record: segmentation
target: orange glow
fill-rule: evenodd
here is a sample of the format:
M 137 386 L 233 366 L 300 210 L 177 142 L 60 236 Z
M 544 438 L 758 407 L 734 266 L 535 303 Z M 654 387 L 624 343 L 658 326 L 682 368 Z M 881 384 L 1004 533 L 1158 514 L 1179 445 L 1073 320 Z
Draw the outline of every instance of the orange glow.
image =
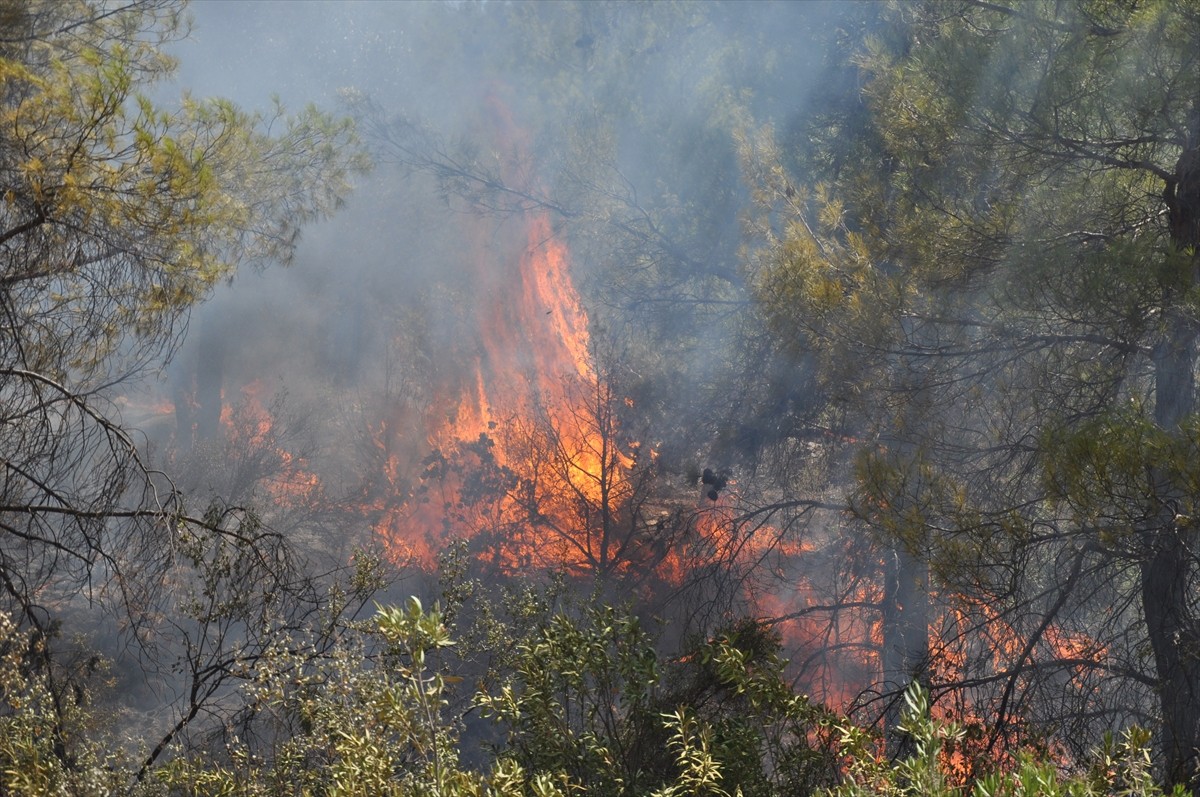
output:
M 1045 637 L 1056 658 L 1069 662 L 1079 662 L 1073 668 L 1072 680 L 1078 685 L 1089 664 L 1099 664 L 1105 657 L 1107 653 L 1106 647 L 1099 644 L 1089 636 L 1081 632 L 1066 632 L 1054 626 L 1046 628 Z
M 227 440 L 245 450 L 269 452 L 277 467 L 265 477 L 265 489 L 276 504 L 287 508 L 310 502 L 320 488 L 320 481 L 317 475 L 309 469 L 306 461 L 281 445 L 274 427 L 275 421 L 263 400 L 265 389 L 261 381 L 256 380 L 240 388 L 240 400 L 232 405 L 225 401 L 223 393 L 220 421 Z

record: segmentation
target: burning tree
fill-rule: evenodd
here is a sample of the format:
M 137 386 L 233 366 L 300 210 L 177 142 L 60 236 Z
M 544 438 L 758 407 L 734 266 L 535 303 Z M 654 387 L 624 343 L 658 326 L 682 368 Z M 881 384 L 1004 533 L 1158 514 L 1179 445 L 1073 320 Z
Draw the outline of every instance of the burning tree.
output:
M 447 451 L 435 451 L 427 461 L 422 493 L 445 494 L 453 480 L 458 485 L 447 498 L 453 502 L 454 520 L 461 530 L 470 529 L 479 554 L 507 573 L 515 573 L 531 567 L 601 578 L 648 576 L 668 554 L 671 530 L 647 515 L 654 475 L 653 462 L 640 462 L 637 443 L 626 443 L 617 426 L 610 382 L 596 382 L 592 403 L 568 407 L 565 415 L 545 413 L 531 418 L 509 418 L 474 440 L 459 442 Z
M 397 561 L 416 561 L 429 568 L 449 540 L 466 537 L 479 559 L 503 574 L 555 571 L 625 586 L 641 585 L 640 596 L 679 600 L 702 628 L 718 624 L 733 612 L 761 612 L 767 590 L 759 588 L 773 550 L 782 547 L 793 562 L 801 549 L 767 524 L 768 513 L 751 511 L 743 518 L 727 473 L 707 479 L 703 492 L 664 485 L 655 445 L 630 432 L 625 423 L 639 408 L 622 388 L 630 381 L 623 357 L 591 341 L 588 318 L 574 283 L 566 240 L 577 215 L 541 186 L 528 154 L 529 140 L 501 99 L 503 87 L 492 87 L 484 102 L 479 142 L 461 152 L 404 120 L 385 120 L 381 110 L 364 101 L 363 110 L 383 159 L 435 177 L 440 189 L 467 202 L 473 213 L 465 217 L 464 279 L 436 314 L 456 316 L 456 335 L 429 370 L 430 389 L 379 426 L 376 448 L 383 455 L 382 476 L 369 490 L 368 505 L 378 518 L 374 525 Z M 425 447 L 401 439 L 424 428 Z M 410 423 L 414 412 L 423 414 L 421 423 Z
M 797 530 L 820 508 L 838 510 L 838 501 L 762 499 L 749 483 L 738 489 L 680 487 L 687 461 L 737 438 L 743 456 L 754 456 L 759 433 L 728 418 L 745 414 L 744 384 L 727 387 L 740 398 L 700 408 L 703 390 L 632 375 L 629 365 L 607 371 L 593 359 L 586 316 L 568 267 L 567 241 L 588 241 L 591 253 L 632 279 L 692 271 L 699 293 L 661 297 L 668 307 L 687 307 L 707 335 L 723 335 L 751 305 L 733 284 L 732 253 L 725 263 L 712 247 L 700 255 L 694 241 L 674 238 L 696 220 L 669 225 L 640 202 L 636 183 L 625 178 L 600 141 L 556 172 L 555 191 L 546 187 L 530 151 L 530 136 L 515 125 L 502 87 L 492 86 L 472 140 L 457 143 L 405 118 L 388 118 L 383 109 L 358 96 L 358 108 L 381 161 L 396 164 L 407 176 L 425 176 L 456 208 L 465 209 L 466 285 L 452 289 L 453 302 L 436 303 L 435 317 L 456 317 L 461 337 L 430 358 L 428 394 L 390 414 L 379 426 L 375 449 L 384 457 L 367 503 L 379 519 L 374 524 L 399 560 L 430 563 L 447 539 L 465 535 L 497 569 L 511 573 L 537 566 L 621 581 L 633 577 L 678 602 L 680 612 L 709 630 L 735 614 L 777 612 L 780 628 L 799 628 L 819 613 L 789 606 L 802 561 L 815 561 Z M 639 358 L 653 348 L 658 377 L 672 360 L 658 346 L 701 349 L 678 357 L 708 367 L 733 349 L 703 341 L 655 338 L 660 316 L 642 292 L 635 311 L 655 317 L 635 325 Z M 690 420 L 672 419 L 672 461 L 664 468 L 657 451 L 663 429 L 641 441 L 625 427 L 629 417 L 666 411 Z M 788 636 L 813 656 L 838 625 L 809 623 L 804 634 Z M 840 668 L 825 661 L 814 669 L 839 700 L 852 692 Z M 414 430 L 428 445 L 414 453 Z M 661 399 L 675 385 L 679 402 Z

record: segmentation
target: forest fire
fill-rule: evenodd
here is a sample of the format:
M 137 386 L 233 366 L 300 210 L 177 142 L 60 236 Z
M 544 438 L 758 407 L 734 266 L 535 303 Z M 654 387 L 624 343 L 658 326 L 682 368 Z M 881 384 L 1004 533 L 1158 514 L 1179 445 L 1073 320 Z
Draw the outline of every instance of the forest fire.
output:
M 591 514 L 616 512 L 625 498 L 633 457 L 618 443 L 612 396 L 593 366 L 587 318 L 570 275 L 569 251 L 557 236 L 547 209 L 535 208 L 505 219 L 470 218 L 470 303 L 476 310 L 466 318 L 468 341 L 457 354 L 458 367 L 439 384 L 423 424 L 428 436 L 423 471 L 414 489 L 403 490 L 404 471 L 413 467 L 388 450 L 392 426 L 382 424 L 376 441 L 387 457 L 383 482 L 392 493 L 376 500 L 379 520 L 372 526 L 393 558 L 432 568 L 438 550 L 453 537 L 485 537 L 491 544 L 493 560 L 507 571 L 537 563 L 576 572 L 601 566 L 612 558 Z M 493 93 L 484 103 L 491 137 L 496 141 L 506 181 L 530 190 L 532 179 L 523 173 L 524 141 L 507 108 Z
M 456 266 L 454 340 L 442 354 L 423 404 L 396 404 L 365 415 L 371 473 L 345 503 L 357 523 L 365 522 L 392 562 L 432 572 L 449 543 L 464 539 L 474 561 L 501 575 L 552 571 L 583 578 L 636 577 L 638 584 L 678 594 L 718 570 L 726 575 L 738 610 L 765 619 L 792 658 L 798 684 L 824 704 L 843 710 L 896 698 L 877 690 L 884 664 L 884 592 L 870 562 L 855 577 L 842 580 L 840 563 L 855 557 L 834 535 L 802 539 L 772 525 L 767 511 L 759 522 L 730 472 L 705 470 L 699 497 L 686 507 L 676 494 L 650 501 L 646 465 L 655 455 L 623 431 L 617 417 L 629 401 L 594 359 L 587 314 L 571 277 L 571 254 L 548 209 L 534 204 L 514 212 L 463 215 L 462 260 Z M 234 449 L 260 452 L 272 465 L 256 482 L 275 505 L 287 510 L 324 500 L 319 491 L 337 475 L 288 449 L 281 439 L 263 382 L 255 379 L 242 387 L 223 386 L 219 398 L 219 432 Z M 987 666 L 989 678 L 1021 666 L 1023 636 L 986 605 L 980 618 L 946 607 L 929 611 L 926 677 L 932 687 L 978 677 L 971 667 Z M 486 103 L 487 124 L 504 181 L 528 196 L 539 195 L 524 154 L 527 145 L 505 106 L 494 95 Z M 1103 655 L 1085 637 L 1049 626 L 1043 641 L 1059 659 L 1072 660 L 1074 680 Z M 933 706 L 933 715 L 977 724 L 993 707 L 964 692 Z M 184 391 L 176 399 L 187 403 L 177 434 L 181 441 L 203 437 L 200 418 L 213 412 L 196 393 Z M 854 445 L 855 438 L 825 435 L 823 445 Z M 931 591 L 931 606 L 943 598 Z
M 254 463 L 248 472 L 239 474 L 249 486 L 261 486 L 271 506 L 291 508 L 317 501 L 322 481 L 307 457 L 294 451 L 285 441 L 267 397 L 267 386 L 257 378 L 235 390 L 222 387 L 215 391 L 217 406 L 205 407 L 193 392 L 180 390 L 174 401 L 162 397 L 121 399 L 122 409 L 143 431 L 161 433 L 163 443 L 173 457 L 185 457 L 199 445 L 207 445 L 219 441 L 230 455 L 225 467 L 238 470 L 237 464 Z M 216 421 L 215 429 L 206 429 L 198 419 L 201 415 L 211 415 Z
M 1200 794 L 1200 206 L 1199 19 L 1194 2 L 608 3 L 208 4 L 36 0 L 6 4 L 0 18 L 2 392 L 0 542 L 0 793 L 74 791 L 391 793 L 858 794 Z

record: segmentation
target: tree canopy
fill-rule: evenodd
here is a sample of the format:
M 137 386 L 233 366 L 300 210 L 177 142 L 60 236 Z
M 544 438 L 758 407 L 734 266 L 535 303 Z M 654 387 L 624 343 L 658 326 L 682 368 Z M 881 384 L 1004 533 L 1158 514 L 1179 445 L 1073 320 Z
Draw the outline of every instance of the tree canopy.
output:
M 859 53 L 867 129 L 824 145 L 829 168 L 795 192 L 768 137 L 746 146 L 764 212 L 764 246 L 756 257 L 759 296 L 780 335 L 818 358 L 831 395 L 852 400 L 871 443 L 858 465 L 857 513 L 908 561 L 933 572 L 928 587 L 942 611 L 959 613 L 942 635 L 969 647 L 982 634 L 999 640 L 974 669 L 942 674 L 911 658 L 906 666 L 943 687 L 990 693 L 999 734 L 1013 712 L 1059 726 L 1077 717 L 1073 738 L 1091 743 L 1112 723 L 1149 719 L 1133 706 L 1156 699 L 1168 782 L 1195 785 L 1200 712 L 1196 696 L 1197 542 L 1191 519 L 1194 390 L 1198 199 L 1196 166 L 1200 143 L 1198 16 L 1187 4 L 1000 4 L 968 3 L 898 4 L 887 14 L 887 33 L 867 40 Z
M 173 107 L 150 100 L 149 93 L 174 67 L 162 46 L 183 33 L 182 5 L 148 1 L 117 5 L 83 2 L 5 3 L 0 11 L 0 289 L 0 460 L 3 470 L 0 513 L 0 605 L 22 625 L 37 629 L 46 661 L 65 616 L 104 606 L 144 644 L 160 636 L 161 610 L 190 587 L 190 569 L 224 560 L 209 547 L 230 544 L 258 552 L 263 587 L 291 591 L 285 560 L 270 553 L 279 543 L 242 513 L 222 510 L 208 515 L 187 505 L 165 475 L 152 469 L 133 431 L 124 428 L 112 387 L 170 355 L 190 308 L 240 265 L 290 258 L 302 223 L 334 211 L 348 190 L 350 176 L 367 165 L 350 123 L 312 109 L 290 117 L 277 108 L 270 117 L 244 112 L 227 101 L 183 98 Z

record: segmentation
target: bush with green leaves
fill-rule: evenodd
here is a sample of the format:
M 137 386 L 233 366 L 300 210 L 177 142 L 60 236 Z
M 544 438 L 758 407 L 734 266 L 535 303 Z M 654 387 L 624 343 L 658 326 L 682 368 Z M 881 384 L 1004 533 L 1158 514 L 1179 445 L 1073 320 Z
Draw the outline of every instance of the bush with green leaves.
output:
M 461 742 L 465 719 L 450 710 L 460 678 L 447 672 L 464 664 L 448 655 L 455 644 L 441 614 L 413 598 L 402 608 L 382 608 L 329 656 L 316 660 L 303 645 L 281 643 L 265 660 L 249 693 L 259 715 L 255 737 L 234 740 L 220 755 L 181 755 L 156 771 L 155 786 L 172 795 L 272 797 L 287 795 L 567 795 L 754 795 L 810 793 L 830 772 L 831 758 L 812 743 L 827 714 L 787 688 L 775 641 L 756 624 L 745 624 L 700 645 L 684 657 L 664 661 L 637 619 L 612 607 L 597 605 L 573 615 L 562 612 L 545 615 L 514 647 L 494 685 L 466 691 L 475 731 L 500 728 L 490 752 L 468 767 Z
M 104 741 L 94 736 L 96 722 L 88 708 L 89 696 L 81 685 L 67 700 L 59 697 L 48 680 L 47 670 L 30 665 L 45 641 L 35 632 L 20 631 L 9 614 L 0 611 L 0 795 L 7 797 L 96 797 L 121 793 L 127 778 L 128 762 L 115 748 L 105 749 Z
M 833 781 L 833 758 L 822 734 L 832 715 L 791 690 L 784 677 L 786 663 L 779 655 L 779 641 L 761 624 L 747 619 L 688 646 L 682 655 L 665 658 L 656 648 L 655 639 L 631 613 L 594 601 L 579 609 L 544 610 L 541 620 L 515 635 L 492 631 L 489 640 L 509 640 L 511 651 L 495 687 L 479 693 L 476 700 L 485 715 L 496 719 L 505 731 L 501 748 L 528 772 L 564 772 L 573 783 L 585 784 L 589 795 L 770 794 L 807 794 Z
M 1109 735 L 1086 772 L 1066 773 L 1045 755 L 1022 754 L 1014 768 L 996 766 L 967 785 L 959 785 L 950 765 L 951 757 L 966 735 L 963 727 L 956 723 L 931 719 L 929 693 L 915 682 L 904 695 L 906 707 L 900 728 L 911 742 L 911 755 L 893 762 L 881 756 L 874 737 L 848 722 L 838 725 L 839 743 L 846 762 L 841 784 L 825 793 L 826 797 L 1026 797 L 1162 797 L 1166 794 L 1156 781 L 1150 753 L 1151 735 L 1143 729 L 1132 728 L 1119 738 Z M 1171 794 L 1175 797 L 1191 794 L 1178 785 Z
M 876 738 L 794 693 L 784 679 L 776 642 L 761 624 L 745 620 L 673 659 L 656 654 L 651 636 L 627 613 L 599 603 L 574 613 L 552 612 L 527 628 L 494 685 L 464 690 L 476 723 L 500 723 L 492 755 L 468 762 L 463 742 L 464 716 L 451 710 L 461 678 L 447 674 L 463 662 L 447 654 L 456 646 L 440 612 L 412 598 L 403 607 L 381 608 L 332 649 L 280 639 L 245 690 L 258 718 L 221 750 L 185 749 L 131 788 L 136 767 L 112 739 L 96 733 L 97 720 L 82 703 L 63 712 L 41 675 L 23 665 L 33 639 L 0 617 L 0 795 L 22 797 L 130 794 L 146 797 L 370 797 L 393 795 L 460 797 L 566 797 L 570 795 L 651 795 L 655 797 L 818 794 L 835 797 L 1165 797 L 1156 781 L 1147 732 L 1135 728 L 1106 742 L 1086 771 L 1065 774 L 1047 755 L 1024 754 L 1013 768 L 994 767 L 964 785 L 950 762 L 966 738 L 962 726 L 930 718 L 928 694 L 917 686 L 909 688 L 901 730 L 910 738 L 910 756 L 887 761 Z
M 439 654 L 454 644 L 438 610 L 425 610 L 419 600 L 412 597 L 404 607 L 380 608 L 372 620 L 357 624 L 355 633 L 328 656 L 315 661 L 304 647 L 281 643 L 264 664 L 249 691 L 258 710 L 261 729 L 257 738 L 236 740 L 228 745 L 225 760 L 180 756 L 157 772 L 157 783 L 170 794 L 191 797 L 279 797 L 295 795 L 333 797 L 384 797 L 388 795 L 462 797 L 476 795 L 553 797 L 565 794 L 561 779 L 545 776 L 527 776 L 510 760 L 499 758 L 487 773 L 475 772 L 460 765 L 458 750 L 458 723 L 446 715 L 447 687 L 457 679 L 439 671 Z

